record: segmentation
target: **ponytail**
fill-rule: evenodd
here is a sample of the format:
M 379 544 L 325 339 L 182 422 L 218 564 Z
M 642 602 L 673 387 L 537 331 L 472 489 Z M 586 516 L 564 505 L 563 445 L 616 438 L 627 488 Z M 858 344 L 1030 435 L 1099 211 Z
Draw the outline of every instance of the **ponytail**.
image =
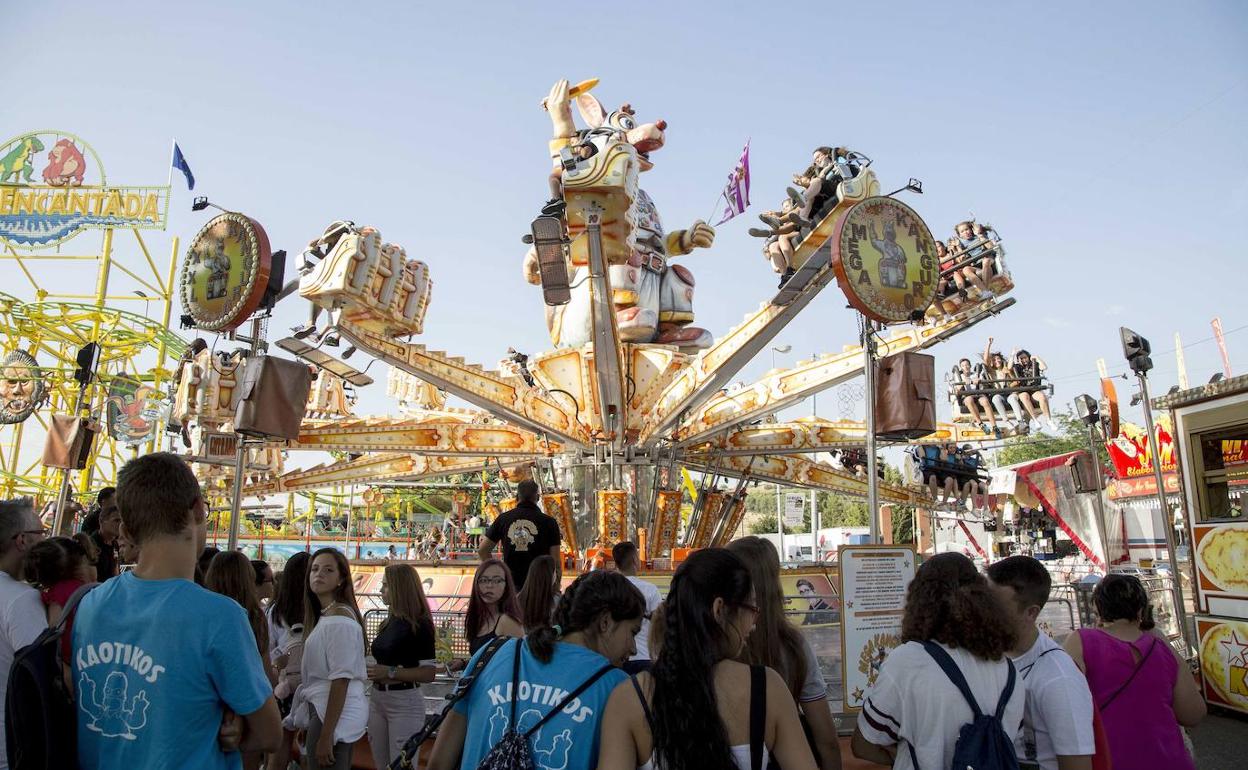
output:
M 645 610 L 645 602 L 639 591 L 619 572 L 595 571 L 583 574 L 574 581 L 561 596 L 552 618 L 539 618 L 535 625 L 527 626 L 527 641 L 531 652 L 541 663 L 549 663 L 553 655 L 556 640 L 563 635 L 591 630 L 603 613 L 609 613 L 613 621 L 633 620 L 643 617 Z

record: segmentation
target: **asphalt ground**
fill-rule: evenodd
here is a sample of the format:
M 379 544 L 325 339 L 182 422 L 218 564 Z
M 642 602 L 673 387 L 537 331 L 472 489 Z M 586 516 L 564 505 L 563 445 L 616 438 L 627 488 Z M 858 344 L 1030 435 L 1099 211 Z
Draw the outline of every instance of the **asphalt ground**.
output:
M 1248 717 L 1218 710 L 1210 713 L 1191 733 L 1196 761 L 1196 766 L 1201 770 L 1242 770 L 1248 767 Z

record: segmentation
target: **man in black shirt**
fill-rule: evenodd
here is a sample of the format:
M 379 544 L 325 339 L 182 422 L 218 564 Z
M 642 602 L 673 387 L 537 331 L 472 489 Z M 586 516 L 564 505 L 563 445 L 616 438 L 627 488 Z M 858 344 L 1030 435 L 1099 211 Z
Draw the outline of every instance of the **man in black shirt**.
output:
M 91 535 L 100 551 L 96 564 L 98 581 L 103 582 L 117 575 L 117 543 L 121 521 L 121 516 L 115 499 L 111 498 L 101 506 L 99 514 L 99 529 Z
M 535 481 L 527 480 L 520 483 L 517 488 L 517 506 L 499 516 L 491 525 L 482 538 L 478 552 L 482 561 L 491 558 L 496 545 L 501 543 L 503 551 L 503 561 L 511 571 L 516 590 L 522 589 L 531 563 L 539 556 L 550 555 L 555 562 L 557 571 L 561 574 L 561 560 L 560 553 L 561 535 L 558 524 L 554 518 L 542 512 L 538 505 L 541 496 Z

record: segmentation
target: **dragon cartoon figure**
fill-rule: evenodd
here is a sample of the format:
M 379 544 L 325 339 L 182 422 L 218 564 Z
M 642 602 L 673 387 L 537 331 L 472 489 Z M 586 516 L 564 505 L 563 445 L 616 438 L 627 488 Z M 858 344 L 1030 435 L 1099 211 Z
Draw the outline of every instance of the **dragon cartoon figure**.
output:
M 134 741 L 137 737 L 134 731 L 142 729 L 146 724 L 146 715 L 149 702 L 143 690 L 132 698 L 128 698 L 128 678 L 124 673 L 114 671 L 106 677 L 103 688 L 102 699 L 98 699 L 94 681 L 84 672 L 80 675 L 79 688 L 81 708 L 91 718 L 86 727 L 107 737 L 118 737 Z
M 41 172 L 45 183 L 54 186 L 79 186 L 83 184 L 85 168 L 85 160 L 82 152 L 69 138 L 61 138 L 48 153 L 49 165 Z
M 587 213 L 594 208 L 602 212 L 603 253 L 607 263 L 620 338 L 626 342 L 672 344 L 690 352 L 709 347 L 714 339 L 707 330 L 688 326 L 693 319 L 693 275 L 686 267 L 669 264 L 668 259 L 712 246 L 715 229 L 699 219 L 687 229 L 665 232 L 654 203 L 637 182 L 638 173 L 652 169 L 651 154 L 664 146 L 666 121 L 639 124 L 629 103 L 610 113 L 589 92 L 587 83 L 573 88 L 566 79 L 555 83 L 544 103 L 553 123 L 553 138 L 549 144 L 556 171 L 551 176 L 552 194 L 556 196 L 542 211 L 565 213 L 573 287 L 570 303 L 547 308 L 547 326 L 557 347 L 574 347 L 588 342 L 592 336 L 587 239 L 579 237 L 585 230 Z M 536 250 L 531 248 L 524 261 L 525 280 L 540 284 Z M 588 129 L 577 130 L 570 111 L 573 99 Z
M 44 151 L 45 147 L 36 135 L 28 135 L 17 139 L 14 148 L 0 160 L 0 183 L 4 183 L 24 181 L 30 184 L 34 170 L 33 158 L 36 153 Z

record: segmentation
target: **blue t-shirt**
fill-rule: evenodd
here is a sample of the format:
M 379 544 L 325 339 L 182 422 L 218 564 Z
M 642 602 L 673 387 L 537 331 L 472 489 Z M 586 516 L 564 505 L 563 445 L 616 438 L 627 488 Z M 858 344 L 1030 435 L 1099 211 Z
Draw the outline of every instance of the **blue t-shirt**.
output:
M 182 579 L 142 580 L 127 572 L 94 589 L 82 600 L 73 626 L 73 664 L 78 714 L 79 763 L 83 770 L 184 769 L 239 770 L 241 754 L 221 752 L 216 741 L 225 706 L 242 716 L 259 710 L 271 695 L 255 639 L 242 608 L 232 600 Z
M 536 770 L 589 770 L 595 767 L 598 757 L 601 721 L 608 697 L 616 686 L 627 678 L 623 671 L 615 669 L 605 674 L 536 732 L 529 742 Z M 578 687 L 608 662 L 606 658 L 582 646 L 559 642 L 549 663 L 543 664 L 533 656 L 526 642 L 522 652 L 516 709 L 519 732 L 523 732 L 551 711 L 565 696 Z M 475 770 L 488 752 L 504 735 L 509 725 L 515 640 L 499 649 L 473 686 L 468 697 L 455 706 L 456 711 L 467 718 L 468 724 L 460 770 Z M 466 670 L 470 670 L 481 651 L 469 663 Z

